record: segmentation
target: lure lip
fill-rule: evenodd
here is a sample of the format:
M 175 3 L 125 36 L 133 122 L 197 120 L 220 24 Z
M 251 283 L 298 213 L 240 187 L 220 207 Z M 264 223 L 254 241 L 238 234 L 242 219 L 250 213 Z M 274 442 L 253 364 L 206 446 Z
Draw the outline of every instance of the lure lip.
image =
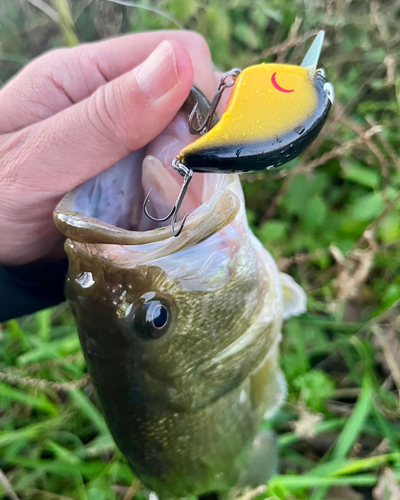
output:
M 306 54 L 303 59 L 303 60 L 300 66 L 306 68 L 307 70 L 310 81 L 314 81 L 316 70 L 317 72 L 317 67 L 321 52 L 325 35 L 325 31 L 321 30 L 316 36 Z

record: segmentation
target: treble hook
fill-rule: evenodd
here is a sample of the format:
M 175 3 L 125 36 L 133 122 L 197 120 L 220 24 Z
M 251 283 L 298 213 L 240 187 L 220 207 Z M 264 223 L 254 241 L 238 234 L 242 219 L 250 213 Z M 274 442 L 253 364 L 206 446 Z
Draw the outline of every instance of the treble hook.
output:
M 193 171 L 187 167 L 176 158 L 175 158 L 173 162 L 173 166 L 179 173 L 184 179 L 184 181 L 174 206 L 168 215 L 162 218 L 155 218 L 148 212 L 147 208 L 147 204 L 149 200 L 151 188 L 144 201 L 143 210 L 147 217 L 156 222 L 164 222 L 172 217 L 172 221 L 171 226 L 172 234 L 175 238 L 180 235 L 184 226 L 188 214 L 185 215 L 177 232 L 175 232 L 175 225 L 177 221 L 178 213 L 188 188 L 193 175 Z
M 184 179 L 180 192 L 174 205 L 169 214 L 162 218 L 155 218 L 147 211 L 147 206 L 151 192 L 151 189 L 144 200 L 143 209 L 147 217 L 156 222 L 164 222 L 172 217 L 172 221 L 171 226 L 172 234 L 175 238 L 180 235 L 184 226 L 188 214 L 185 215 L 177 232 L 175 232 L 175 225 L 177 221 L 178 213 L 189 186 L 191 180 L 193 175 L 193 171 L 184 165 L 178 157 L 173 160 L 172 165 Z M 198 105 L 198 101 L 195 105 L 189 117 L 189 129 L 192 134 L 199 134 L 204 130 L 209 131 L 215 111 L 219 103 L 224 90 L 233 86 L 237 78 L 241 71 L 240 69 L 234 68 L 222 76 L 219 86 L 211 104 L 205 119 L 201 125 L 198 123 L 197 129 L 193 125 L 193 121 Z M 230 82 L 226 82 L 228 78 L 232 78 Z
M 224 90 L 233 86 L 237 78 L 241 71 L 240 69 L 234 68 L 223 75 L 216 93 L 211 103 L 210 107 L 206 116 L 202 124 L 198 123 L 198 127 L 193 127 L 193 121 L 198 105 L 198 101 L 195 105 L 189 117 L 189 130 L 191 134 L 196 135 L 200 133 L 204 130 L 209 131 L 211 123 L 214 114 L 222 96 Z M 232 79 L 228 84 L 226 81 L 230 76 Z

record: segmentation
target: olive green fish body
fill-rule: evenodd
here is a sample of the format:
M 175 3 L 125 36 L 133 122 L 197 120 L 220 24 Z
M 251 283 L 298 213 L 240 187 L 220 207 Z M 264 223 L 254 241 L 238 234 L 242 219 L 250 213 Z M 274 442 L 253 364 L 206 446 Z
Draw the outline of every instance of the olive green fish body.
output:
M 165 496 L 179 497 L 211 491 L 225 491 L 235 485 L 248 459 L 249 447 L 265 415 L 282 399 L 283 388 L 277 360 L 282 314 L 278 314 L 282 299 L 276 284 L 279 280 L 277 269 L 257 258 L 261 250 L 255 251 L 249 238 L 231 258 L 227 257 L 221 267 L 218 282 L 205 290 L 189 289 L 197 277 L 189 274 L 171 278 L 163 268 L 163 261 L 122 270 L 100 258 L 93 259 L 75 250 L 76 244 L 69 242 L 67 248 L 71 264 L 67 284 L 67 295 L 78 324 L 80 338 L 90 372 L 100 398 L 107 421 L 119 447 L 128 459 L 133 470 L 149 488 Z M 147 337 L 135 322 L 137 307 L 150 292 L 153 300 L 161 299 L 169 305 L 172 319 L 167 332 L 160 338 Z

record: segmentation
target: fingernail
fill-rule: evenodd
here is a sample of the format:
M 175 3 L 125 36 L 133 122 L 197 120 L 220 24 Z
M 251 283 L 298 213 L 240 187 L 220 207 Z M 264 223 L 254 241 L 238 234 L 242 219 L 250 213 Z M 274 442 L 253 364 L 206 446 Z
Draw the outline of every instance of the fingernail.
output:
M 170 42 L 164 40 L 142 64 L 136 68 L 136 77 L 140 87 L 145 94 L 151 99 L 156 99 L 161 97 L 174 87 L 178 82 L 178 74 L 174 49 Z

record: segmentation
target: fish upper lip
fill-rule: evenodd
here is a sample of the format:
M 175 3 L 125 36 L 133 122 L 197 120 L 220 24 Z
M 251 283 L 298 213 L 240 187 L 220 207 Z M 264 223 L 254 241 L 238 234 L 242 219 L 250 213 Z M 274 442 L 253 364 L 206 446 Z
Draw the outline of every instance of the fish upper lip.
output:
M 75 251 L 110 262 L 118 261 L 117 266 L 123 268 L 130 268 L 135 265 L 144 264 L 175 253 L 202 242 L 228 225 L 235 219 L 239 212 L 243 201 L 235 186 L 235 182 L 239 183 L 238 175 L 207 174 L 213 176 L 214 186 L 209 186 L 209 196 L 211 188 L 212 196 L 193 212 L 189 216 L 186 222 L 186 226 L 179 238 L 173 238 L 169 227 L 151 230 L 146 232 L 122 230 L 116 227 L 76 212 L 72 212 L 62 199 L 55 212 L 55 220 L 58 227 L 71 241 L 69 245 L 71 251 Z M 79 225 L 74 224 L 74 218 L 79 219 Z M 107 237 L 104 242 L 104 232 Z

